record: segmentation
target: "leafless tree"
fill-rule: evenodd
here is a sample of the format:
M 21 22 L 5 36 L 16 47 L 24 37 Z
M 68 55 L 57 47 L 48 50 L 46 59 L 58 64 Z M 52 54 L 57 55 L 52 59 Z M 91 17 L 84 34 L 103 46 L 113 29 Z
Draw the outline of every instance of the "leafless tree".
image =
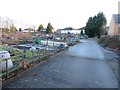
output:
M 0 27 L 5 28 L 10 28 L 11 25 L 12 27 L 13 21 L 13 20 L 8 17 L 1 17 L 0 15 Z
M 15 26 L 14 27 L 13 20 L 8 17 L 2 17 L 0 16 L 0 28 L 3 29 L 3 32 L 7 32 L 8 33 L 8 32 L 11 32 L 11 30 L 10 29 L 15 29 Z M 13 31 L 13 30 L 12 30 Z

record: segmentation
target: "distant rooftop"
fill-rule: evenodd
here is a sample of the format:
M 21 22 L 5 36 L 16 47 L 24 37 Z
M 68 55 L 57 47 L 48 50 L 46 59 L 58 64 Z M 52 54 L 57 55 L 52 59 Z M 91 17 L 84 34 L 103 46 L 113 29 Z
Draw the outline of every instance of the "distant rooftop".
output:
M 116 23 L 120 23 L 120 14 L 113 14 L 113 15 L 115 22 Z

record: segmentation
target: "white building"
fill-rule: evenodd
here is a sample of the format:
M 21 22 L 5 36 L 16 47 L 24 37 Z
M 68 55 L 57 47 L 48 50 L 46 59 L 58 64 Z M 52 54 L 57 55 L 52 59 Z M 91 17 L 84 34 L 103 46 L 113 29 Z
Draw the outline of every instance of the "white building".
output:
M 72 34 L 80 34 L 81 32 L 81 30 L 76 30 L 78 29 L 72 30 L 68 30 L 58 29 L 56 32 L 59 34 L 67 33 L 65 34 L 69 33 L 68 32 Z M 83 32 L 84 34 L 84 29 Z

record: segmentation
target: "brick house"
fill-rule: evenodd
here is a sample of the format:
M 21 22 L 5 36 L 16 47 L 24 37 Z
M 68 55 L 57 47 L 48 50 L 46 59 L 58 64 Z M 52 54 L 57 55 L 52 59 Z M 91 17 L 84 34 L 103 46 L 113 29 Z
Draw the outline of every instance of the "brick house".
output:
M 109 25 L 109 28 L 108 35 L 116 35 L 120 34 L 120 14 L 114 14 L 112 17 L 111 21 Z

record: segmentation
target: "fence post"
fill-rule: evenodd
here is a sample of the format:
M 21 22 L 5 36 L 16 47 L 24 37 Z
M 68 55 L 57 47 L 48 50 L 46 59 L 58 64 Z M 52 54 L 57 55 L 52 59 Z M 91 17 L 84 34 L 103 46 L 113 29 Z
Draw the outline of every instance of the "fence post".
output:
M 40 62 L 40 49 L 38 49 L 38 54 L 39 60 Z
M 53 38 L 53 48 L 54 46 L 54 36 Z
M 32 64 L 34 61 L 34 51 L 32 51 Z
M 6 62 L 6 74 L 7 80 L 9 78 L 8 69 L 8 60 L 6 59 L 5 58 Z
M 26 51 L 24 49 L 23 51 L 24 55 L 23 53 L 23 59 L 25 59 L 26 55 Z
M 41 37 L 40 39 L 40 46 L 41 44 Z
M 21 65 L 22 63 L 22 70 L 24 70 L 24 66 L 25 56 L 26 54 L 24 49 L 23 51 L 22 60 Z
M 40 55 L 40 61 L 42 61 L 42 58 L 41 58 L 43 55 L 43 51 L 44 50 L 40 49 L 41 54 Z
M 36 56 L 38 59 L 39 54 L 39 50 L 37 50 Z

